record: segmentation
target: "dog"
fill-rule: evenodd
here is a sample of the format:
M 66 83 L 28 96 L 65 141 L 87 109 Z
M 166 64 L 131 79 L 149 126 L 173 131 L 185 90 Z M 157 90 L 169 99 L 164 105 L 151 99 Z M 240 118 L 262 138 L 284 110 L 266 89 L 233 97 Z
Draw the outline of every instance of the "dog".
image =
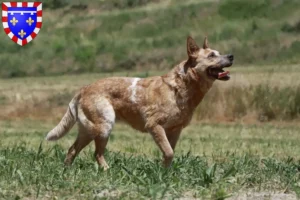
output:
M 192 118 L 193 113 L 195 109 L 212 86 L 215 80 L 219 80 L 226 81 L 230 79 L 229 72 L 222 69 L 233 65 L 234 55 L 222 55 L 217 51 L 209 48 L 207 37 L 205 37 L 202 49 L 197 45 L 193 38 L 189 36 L 187 39 L 187 50 L 188 58 L 176 66 L 168 73 L 162 76 L 143 78 L 117 77 L 106 78 L 81 88 L 71 101 L 67 111 L 57 126 L 47 134 L 46 140 L 50 141 L 57 140 L 65 135 L 77 121 L 78 127 L 78 135 L 76 141 L 69 149 L 64 162 L 67 165 L 71 165 L 74 159 L 84 147 L 94 140 L 95 146 L 95 157 L 97 162 L 105 170 L 109 168 L 104 157 L 104 152 L 111 132 L 116 119 L 122 120 L 138 131 L 150 133 L 156 143 L 163 154 L 163 166 L 168 167 L 171 165 L 174 155 L 174 150 L 182 129 L 188 125 Z

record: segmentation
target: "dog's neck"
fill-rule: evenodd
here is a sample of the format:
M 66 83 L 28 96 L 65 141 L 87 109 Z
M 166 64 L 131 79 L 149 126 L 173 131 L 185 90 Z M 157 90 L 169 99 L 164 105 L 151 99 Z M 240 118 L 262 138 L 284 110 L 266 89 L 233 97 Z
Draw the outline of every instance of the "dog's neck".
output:
M 187 105 L 193 109 L 197 107 L 197 106 L 202 100 L 205 95 L 209 90 L 212 86 L 214 80 L 209 80 L 205 78 L 198 75 L 194 68 L 187 67 L 186 62 L 188 61 L 184 61 L 178 65 L 172 70 L 169 73 L 164 76 L 165 81 L 169 86 L 173 88 L 177 96 L 183 100 Z

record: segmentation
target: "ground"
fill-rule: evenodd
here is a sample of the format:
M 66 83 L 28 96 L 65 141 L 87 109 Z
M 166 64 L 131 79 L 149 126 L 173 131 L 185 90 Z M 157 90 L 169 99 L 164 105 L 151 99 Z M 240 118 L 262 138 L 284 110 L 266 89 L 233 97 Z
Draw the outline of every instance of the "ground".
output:
M 255 125 L 229 124 L 194 123 L 184 130 L 176 150 L 176 156 L 171 168 L 165 169 L 161 167 L 160 158 L 160 153 L 149 135 L 134 131 L 125 124 L 117 124 L 112 134 L 107 148 L 106 157 L 111 168 L 107 172 L 100 169 L 93 158 L 93 144 L 83 151 L 70 168 L 64 168 L 63 161 L 66 151 L 75 138 L 75 128 L 66 137 L 56 142 L 46 142 L 44 138 L 46 134 L 55 124 L 28 120 L 20 121 L 1 121 L 0 164 L 0 197 L 7 199 L 13 198 L 30 199 L 43 199 L 64 198 L 69 199 L 104 198 L 113 199 L 117 198 L 126 199 L 168 198 L 198 199 L 295 199 L 300 190 L 299 163 L 299 137 L 297 125 L 285 125 L 259 124 Z
M 98 167 L 93 157 L 94 144 L 90 144 L 80 155 L 71 167 L 65 169 L 63 162 L 66 153 L 76 136 L 76 128 L 58 142 L 45 142 L 44 137 L 61 119 L 74 92 L 82 86 L 104 77 L 113 76 L 133 76 L 144 77 L 162 74 L 165 72 L 144 72 L 70 75 L 72 76 L 34 77 L 0 80 L 0 136 L 0 199 L 116 199 L 223 199 L 296 199 L 300 192 L 299 124 L 298 98 L 300 93 L 299 86 L 299 65 L 289 65 L 289 72 L 279 64 L 261 67 L 257 66 L 248 66 L 230 69 L 232 77 L 229 82 L 217 82 L 197 110 L 191 124 L 184 130 L 177 146 L 172 167 L 165 169 L 161 167 L 161 154 L 150 136 L 133 130 L 125 124 L 119 123 L 114 127 L 105 155 L 110 168 L 107 172 Z

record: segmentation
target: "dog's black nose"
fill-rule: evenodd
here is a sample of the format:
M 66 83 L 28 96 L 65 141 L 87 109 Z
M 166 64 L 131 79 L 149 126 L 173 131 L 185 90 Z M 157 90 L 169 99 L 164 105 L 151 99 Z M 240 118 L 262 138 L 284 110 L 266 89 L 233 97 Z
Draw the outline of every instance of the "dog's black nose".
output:
M 235 60 L 234 59 L 234 57 L 231 53 L 229 56 L 228 54 L 228 59 L 231 61 Z

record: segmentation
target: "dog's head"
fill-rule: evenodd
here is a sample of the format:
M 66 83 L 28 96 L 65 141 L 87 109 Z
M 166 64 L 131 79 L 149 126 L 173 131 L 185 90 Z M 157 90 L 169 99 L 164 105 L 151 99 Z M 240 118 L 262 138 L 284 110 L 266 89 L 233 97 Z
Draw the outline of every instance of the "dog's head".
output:
M 226 55 L 222 55 L 217 51 L 209 48 L 207 38 L 205 38 L 202 48 L 199 48 L 195 41 L 190 37 L 188 37 L 187 40 L 187 46 L 188 60 L 186 63 L 186 67 L 191 69 L 193 73 L 196 73 L 196 76 L 207 79 L 212 80 L 221 80 L 226 81 L 230 79 L 229 72 L 230 71 L 224 71 L 224 68 L 229 67 L 233 64 L 234 56 L 231 54 Z

